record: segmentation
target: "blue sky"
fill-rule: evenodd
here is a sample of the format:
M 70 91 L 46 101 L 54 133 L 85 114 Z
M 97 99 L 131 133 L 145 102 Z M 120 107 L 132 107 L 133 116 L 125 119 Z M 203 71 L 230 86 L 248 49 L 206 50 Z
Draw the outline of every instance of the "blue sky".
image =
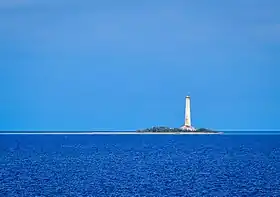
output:
M 280 69 L 280 0 L 244 0 L 226 1 L 222 0 L 180 1 L 173 0 L 135 1 L 113 1 L 105 0 L 99 1 L 17 0 L 13 1 L 1 0 L 0 5 L 0 130 L 122 130 L 144 128 L 156 125 L 175 127 L 182 126 L 184 119 L 184 100 L 186 95 L 190 94 L 192 98 L 192 122 L 195 127 L 204 127 L 220 129 L 280 129 L 280 81 L 279 77 Z

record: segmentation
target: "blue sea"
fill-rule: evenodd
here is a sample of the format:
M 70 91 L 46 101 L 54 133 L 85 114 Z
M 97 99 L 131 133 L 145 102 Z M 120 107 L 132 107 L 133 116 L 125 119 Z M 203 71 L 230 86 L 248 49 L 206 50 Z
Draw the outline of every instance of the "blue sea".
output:
M 280 196 L 280 135 L 0 135 L 0 197 L 42 197 L 63 196 L 67 197 L 78 196 L 89 196 L 103 197 L 118 196 L 122 197 L 143 196 L 188 196 L 192 197 L 201 196 Z

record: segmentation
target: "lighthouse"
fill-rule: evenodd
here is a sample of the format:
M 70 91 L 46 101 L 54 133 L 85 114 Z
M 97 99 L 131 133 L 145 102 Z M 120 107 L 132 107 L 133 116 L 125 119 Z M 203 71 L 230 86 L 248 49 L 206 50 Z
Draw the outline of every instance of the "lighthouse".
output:
M 185 101 L 185 119 L 184 124 L 181 128 L 181 129 L 186 130 L 195 131 L 195 127 L 194 129 L 191 125 L 191 109 L 190 96 L 186 96 Z

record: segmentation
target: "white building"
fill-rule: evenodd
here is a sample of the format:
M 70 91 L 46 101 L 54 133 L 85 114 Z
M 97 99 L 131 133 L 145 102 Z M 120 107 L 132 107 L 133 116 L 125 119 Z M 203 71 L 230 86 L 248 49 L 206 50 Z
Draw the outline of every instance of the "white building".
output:
M 184 125 L 180 128 L 183 130 L 195 131 L 196 130 L 195 128 L 191 126 L 191 111 L 190 96 L 186 96 L 185 111 L 185 118 Z

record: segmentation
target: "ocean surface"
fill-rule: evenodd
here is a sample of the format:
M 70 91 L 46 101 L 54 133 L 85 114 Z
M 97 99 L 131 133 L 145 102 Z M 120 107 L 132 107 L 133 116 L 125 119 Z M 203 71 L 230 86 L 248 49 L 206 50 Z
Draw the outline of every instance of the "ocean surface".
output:
M 0 196 L 7 197 L 63 196 L 67 197 L 76 196 L 95 196 L 99 197 L 122 196 L 130 197 L 135 196 L 192 196 L 280 196 L 280 135 L 0 135 Z

